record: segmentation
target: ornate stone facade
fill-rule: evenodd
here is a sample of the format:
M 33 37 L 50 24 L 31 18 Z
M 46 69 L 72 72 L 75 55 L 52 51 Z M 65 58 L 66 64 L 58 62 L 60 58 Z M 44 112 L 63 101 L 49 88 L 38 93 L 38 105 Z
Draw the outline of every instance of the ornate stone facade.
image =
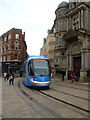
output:
M 80 81 L 85 81 L 90 79 L 90 60 L 89 62 L 90 56 L 90 23 L 89 25 L 90 17 L 90 4 L 83 2 L 85 3 L 79 2 L 81 3 L 74 2 L 70 2 L 69 4 L 65 2 L 62 2 L 58 7 L 55 12 L 56 14 L 56 18 L 54 22 L 55 26 L 55 60 L 54 64 L 55 68 L 55 73 L 57 73 L 57 72 L 62 75 L 62 79 L 63 77 L 64 79 L 63 75 L 64 77 L 65 75 L 67 79 L 70 79 L 70 72 L 73 71 L 75 72 Z M 64 21 L 60 23 L 60 21 Z M 62 27 L 64 28 L 62 31 Z

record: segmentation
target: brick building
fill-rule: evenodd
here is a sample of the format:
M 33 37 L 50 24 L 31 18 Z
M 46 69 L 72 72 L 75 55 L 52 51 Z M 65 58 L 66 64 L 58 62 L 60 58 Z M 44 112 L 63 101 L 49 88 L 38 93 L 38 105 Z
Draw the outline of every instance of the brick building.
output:
M 25 60 L 27 57 L 28 56 L 27 51 L 27 46 L 25 40 L 25 33 L 26 32 L 22 33 L 22 29 L 18 29 L 12 28 L 12 29 L 8 31 L 2 35 L 0 37 L 0 41 L 1 45 L 0 43 L 1 48 L 0 46 L 1 58 L 2 68 L 2 72 L 8 72 L 10 73 L 11 71 L 15 73 L 20 73 L 21 68 L 22 70 L 22 65 Z

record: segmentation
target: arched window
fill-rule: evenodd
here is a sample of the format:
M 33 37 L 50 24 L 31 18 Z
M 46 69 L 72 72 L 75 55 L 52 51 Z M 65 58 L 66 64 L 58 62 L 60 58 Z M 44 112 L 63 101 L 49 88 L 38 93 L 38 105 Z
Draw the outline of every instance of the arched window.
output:
M 18 48 L 18 42 L 16 42 L 15 45 L 15 50 L 19 49 Z
M 16 53 L 14 57 L 15 59 L 16 60 L 17 60 L 17 56 L 18 57 Z

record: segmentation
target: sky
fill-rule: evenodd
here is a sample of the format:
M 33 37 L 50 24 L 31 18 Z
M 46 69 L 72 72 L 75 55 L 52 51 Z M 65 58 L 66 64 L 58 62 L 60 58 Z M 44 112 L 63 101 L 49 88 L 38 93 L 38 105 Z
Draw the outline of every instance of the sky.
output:
M 22 32 L 25 32 L 25 39 L 27 46 L 27 51 L 29 55 L 39 55 L 40 53 L 40 49 L 43 45 L 43 38 L 45 38 L 47 37 L 47 33 L 48 29 L 51 29 L 54 23 L 55 17 L 55 11 L 60 3 L 63 1 L 69 2 L 67 1 L 69 0 L 0 0 L 0 35 L 1 35 L 11 29 L 14 28 L 22 29 Z

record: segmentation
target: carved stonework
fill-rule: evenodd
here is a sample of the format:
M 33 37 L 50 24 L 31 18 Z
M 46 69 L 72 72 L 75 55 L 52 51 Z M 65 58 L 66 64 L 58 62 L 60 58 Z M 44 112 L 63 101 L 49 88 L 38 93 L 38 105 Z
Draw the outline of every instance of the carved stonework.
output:
M 72 54 L 79 53 L 81 52 L 81 45 L 78 41 L 78 43 L 75 42 L 75 43 L 71 45 L 70 50 L 71 55 Z

